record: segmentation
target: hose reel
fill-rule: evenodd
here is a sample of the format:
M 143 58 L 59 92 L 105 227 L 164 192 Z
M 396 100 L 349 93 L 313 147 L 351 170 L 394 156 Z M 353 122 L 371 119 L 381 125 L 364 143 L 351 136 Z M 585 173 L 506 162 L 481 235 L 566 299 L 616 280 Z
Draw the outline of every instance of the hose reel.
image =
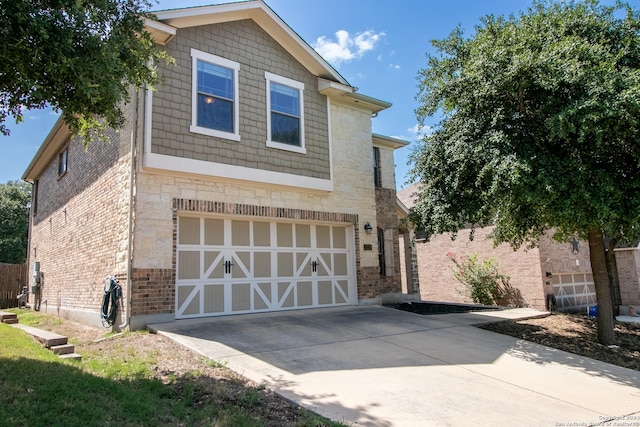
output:
M 122 288 L 118 281 L 114 276 L 105 278 L 104 293 L 101 311 L 101 318 L 103 326 L 106 327 L 113 326 L 116 320 L 119 301 L 122 295 Z

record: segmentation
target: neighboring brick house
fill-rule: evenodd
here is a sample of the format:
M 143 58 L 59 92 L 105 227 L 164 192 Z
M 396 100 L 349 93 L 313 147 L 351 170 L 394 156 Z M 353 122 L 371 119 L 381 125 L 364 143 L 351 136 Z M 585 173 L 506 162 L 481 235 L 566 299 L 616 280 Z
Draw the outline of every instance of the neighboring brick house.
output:
M 405 249 L 401 255 L 401 263 L 408 266 L 406 260 L 413 258 L 413 270 L 409 266 L 402 278 L 404 291 L 410 293 L 413 288 L 422 300 L 461 303 L 471 301 L 460 292 L 464 287 L 454 278 L 453 269 L 454 265 L 448 253 L 458 256 L 470 256 L 477 252 L 478 259 L 482 261 L 495 257 L 500 273 L 510 277 L 510 285 L 514 288 L 516 296 L 511 302 L 545 310 L 547 295 L 552 293 L 556 296 L 557 307 L 562 310 L 581 310 L 595 303 L 595 292 L 589 256 L 589 248 L 587 242 L 559 243 L 547 236 L 542 236 L 536 248 L 513 250 L 509 244 L 500 244 L 496 248 L 487 236 L 494 227 L 477 228 L 473 240 L 469 240 L 469 230 L 460 230 L 456 239 L 452 240 L 449 234 L 436 235 L 427 241 L 416 239 L 413 233 L 406 229 L 400 239 L 400 247 Z M 415 194 L 419 185 L 414 184 L 398 192 L 399 204 L 409 209 L 413 206 Z
M 260 0 L 211 6 L 161 11 L 146 26 L 175 60 L 175 65 L 157 64 L 164 83 L 153 91 L 133 91 L 125 112 L 128 119 L 121 131 L 110 134 L 110 143 L 93 142 L 86 150 L 78 139 L 71 138 L 62 117 L 48 135 L 22 178 L 33 183 L 33 192 L 29 260 L 31 270 L 37 262 L 42 273 L 42 310 L 91 324 L 98 324 L 105 276 L 115 275 L 123 286 L 124 304 L 117 325 L 138 329 L 149 323 L 196 317 L 382 302 L 385 297 L 401 293 L 393 151 L 407 142 L 371 133 L 371 119 L 391 104 L 360 94 Z

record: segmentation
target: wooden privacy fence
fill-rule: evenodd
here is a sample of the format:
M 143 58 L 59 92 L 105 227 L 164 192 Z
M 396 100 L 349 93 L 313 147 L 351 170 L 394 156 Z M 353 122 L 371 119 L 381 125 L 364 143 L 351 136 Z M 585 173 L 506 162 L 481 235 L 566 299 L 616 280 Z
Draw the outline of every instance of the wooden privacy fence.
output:
M 27 264 L 0 264 L 0 309 L 6 308 L 10 308 L 18 306 L 17 297 L 21 292 L 23 286 L 28 286 L 28 273 Z

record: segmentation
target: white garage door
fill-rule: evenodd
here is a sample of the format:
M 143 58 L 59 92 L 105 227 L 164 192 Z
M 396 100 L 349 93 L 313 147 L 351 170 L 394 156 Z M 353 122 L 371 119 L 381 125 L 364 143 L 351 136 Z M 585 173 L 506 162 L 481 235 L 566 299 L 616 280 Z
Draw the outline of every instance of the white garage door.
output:
M 592 274 L 568 274 L 554 274 L 552 281 L 557 309 L 563 311 L 580 311 L 586 309 L 587 307 L 596 305 L 596 298 L 595 287 Z
M 356 303 L 355 275 L 354 270 L 353 229 L 344 225 L 277 222 L 266 220 L 180 216 L 178 220 L 176 291 L 176 318 L 186 318 L 352 304 Z

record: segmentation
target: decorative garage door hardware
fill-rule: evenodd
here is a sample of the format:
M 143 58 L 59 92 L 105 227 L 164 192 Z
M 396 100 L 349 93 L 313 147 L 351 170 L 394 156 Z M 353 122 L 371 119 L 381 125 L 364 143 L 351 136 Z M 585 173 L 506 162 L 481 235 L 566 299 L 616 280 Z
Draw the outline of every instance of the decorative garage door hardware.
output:
M 186 318 L 356 304 L 355 269 L 355 239 L 353 225 L 340 223 L 303 223 L 281 222 L 270 219 L 248 219 L 235 217 L 205 217 L 179 216 L 176 252 L 176 318 Z

